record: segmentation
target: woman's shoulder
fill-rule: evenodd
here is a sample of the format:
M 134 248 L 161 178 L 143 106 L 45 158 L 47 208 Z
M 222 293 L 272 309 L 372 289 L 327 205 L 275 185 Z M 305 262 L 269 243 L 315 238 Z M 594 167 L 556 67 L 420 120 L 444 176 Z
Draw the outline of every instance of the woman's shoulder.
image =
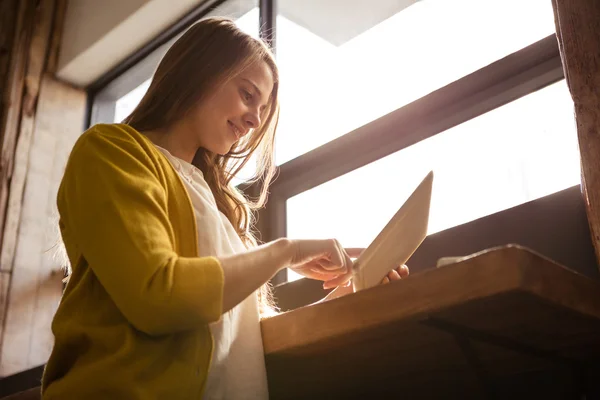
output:
M 71 152 L 71 158 L 78 158 L 78 156 L 88 159 L 108 157 L 112 159 L 115 157 L 120 158 L 135 157 L 150 160 L 155 158 L 156 151 L 153 146 L 150 140 L 132 127 L 125 124 L 96 124 L 86 130 L 78 139 L 74 145 Z
M 149 141 L 146 137 L 129 125 L 116 123 L 110 124 L 96 124 L 87 129 L 80 137 L 77 144 L 94 144 L 100 142 L 110 142 L 116 144 L 126 145 L 126 144 L 142 146 Z
M 139 166 L 139 172 L 145 171 L 154 175 L 158 175 L 160 170 L 164 169 L 164 163 L 160 155 L 150 140 L 130 126 L 123 124 L 98 124 L 89 128 L 81 135 L 72 148 L 66 168 L 66 174 L 80 170 L 83 164 L 88 168 L 96 168 L 114 170 L 129 170 L 135 165 Z

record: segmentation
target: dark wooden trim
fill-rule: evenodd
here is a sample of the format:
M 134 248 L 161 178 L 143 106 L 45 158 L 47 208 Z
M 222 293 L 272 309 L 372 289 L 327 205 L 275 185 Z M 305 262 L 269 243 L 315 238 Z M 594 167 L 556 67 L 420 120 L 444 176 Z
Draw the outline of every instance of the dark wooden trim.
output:
M 19 373 L 5 377 L 0 378 L 0 398 L 1 398 L 33 388 L 37 387 L 41 385 L 41 380 L 45 366 L 44 364 Z
M 7 106 L 4 94 L 7 87 L 10 67 L 13 43 L 13 39 L 15 34 L 19 4 L 16 0 L 0 0 L 0 116 L 4 114 L 4 110 Z
M 83 129 L 86 130 L 90 127 L 91 127 L 92 121 L 92 113 L 94 102 L 94 98 L 91 94 L 90 96 L 90 91 L 86 91 L 87 98 L 86 99 L 86 105 L 84 118 L 83 125 Z
M 0 249 L 2 245 L 1 236 L 3 235 L 9 196 L 11 179 L 14 167 L 14 158 L 20 126 L 23 103 L 25 97 L 27 67 L 30 56 L 30 48 L 33 38 L 33 34 L 36 24 L 36 16 L 40 15 L 35 1 L 19 1 L 15 16 L 15 30 L 12 40 L 3 91 L 0 95 L 2 106 L 0 117 Z M 0 269 L 7 269 L 0 264 Z
M 564 77 L 556 38 L 554 34 L 446 86 L 430 94 L 280 166 L 279 177 L 271 188 L 272 195 L 284 198 L 288 198 L 405 148 L 558 81 Z
M 277 7 L 277 0 L 259 0 L 259 26 L 261 39 L 267 43 L 274 53 L 276 52 L 276 29 Z
M 226 1 L 228 0 L 204 0 L 197 7 L 193 9 L 184 16 L 132 54 L 116 65 L 115 67 L 108 71 L 86 88 L 89 94 L 93 95 L 101 90 L 113 80 L 135 65 L 149 55 L 155 50 L 169 41 L 185 30 L 203 16 Z
M 596 0 L 552 0 L 559 46 L 569 91 L 574 102 L 575 118 L 580 152 L 583 193 L 586 201 L 588 219 L 596 252 L 597 262 L 600 269 L 600 109 L 600 77 L 598 70 L 600 63 L 600 55 L 599 51 L 600 43 L 600 2 Z

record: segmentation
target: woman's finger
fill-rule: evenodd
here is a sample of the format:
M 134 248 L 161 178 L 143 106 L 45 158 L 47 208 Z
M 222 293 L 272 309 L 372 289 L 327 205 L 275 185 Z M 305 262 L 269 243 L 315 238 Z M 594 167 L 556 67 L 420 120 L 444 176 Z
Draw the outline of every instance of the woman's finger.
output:
M 333 239 L 329 242 L 332 246 L 330 258 L 329 260 L 319 260 L 322 264 L 325 269 L 329 271 L 335 271 L 339 273 L 347 273 L 349 270 L 346 259 L 347 257 L 343 249 L 339 243 L 336 239 Z
M 400 280 L 401 278 L 400 274 L 395 270 L 391 270 L 388 274 L 387 277 L 388 277 L 390 281 Z
M 389 278 L 387 276 L 382 280 L 381 284 L 386 284 L 390 282 Z
M 338 274 L 345 271 L 339 271 L 343 269 L 343 263 L 340 259 L 340 256 L 336 254 L 330 259 L 324 258 L 316 260 L 312 263 L 316 264 L 316 268 L 320 268 L 325 272 L 337 273 Z
M 325 269 L 317 267 L 309 267 L 311 268 L 303 269 L 303 272 L 308 272 L 307 270 L 317 275 L 322 280 L 326 280 L 331 279 L 340 275 L 340 273 L 335 271 L 329 271 Z
M 325 281 L 323 284 L 323 288 L 326 289 L 331 289 L 341 285 L 345 285 L 347 282 L 351 280 L 352 276 L 352 275 L 351 271 L 345 274 L 341 275 L 330 280 Z
M 400 277 L 404 278 L 408 276 L 409 274 L 409 270 L 408 266 L 404 265 L 403 265 L 395 269 L 399 273 Z

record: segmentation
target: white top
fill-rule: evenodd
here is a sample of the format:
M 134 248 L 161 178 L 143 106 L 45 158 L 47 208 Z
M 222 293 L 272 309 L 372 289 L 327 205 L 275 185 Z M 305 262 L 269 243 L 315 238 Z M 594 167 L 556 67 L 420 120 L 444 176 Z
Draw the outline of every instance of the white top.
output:
M 218 322 L 210 324 L 214 342 L 214 349 L 203 399 L 208 400 L 233 399 L 268 399 L 268 391 L 259 315 L 258 290 L 233 309 L 225 313 Z M 246 249 L 229 220 L 218 210 L 214 196 L 203 176 L 202 172 L 191 164 L 172 155 L 166 149 L 156 146 L 169 160 L 182 179 L 191 199 L 194 210 L 198 232 L 198 255 L 203 256 L 224 256 L 241 252 Z

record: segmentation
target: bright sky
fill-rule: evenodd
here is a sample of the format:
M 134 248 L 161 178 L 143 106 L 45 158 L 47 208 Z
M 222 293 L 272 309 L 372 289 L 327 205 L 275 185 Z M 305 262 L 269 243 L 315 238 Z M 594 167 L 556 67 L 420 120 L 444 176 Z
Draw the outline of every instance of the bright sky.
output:
M 551 34 L 555 30 L 551 2 L 547 0 L 422 0 L 342 45 L 337 47 L 282 16 L 277 17 L 277 56 L 281 78 L 280 100 L 282 108 L 277 140 L 276 157 L 279 165 L 415 100 L 428 93 Z M 430 169 L 434 170 L 435 178 L 430 221 L 430 234 L 552 193 L 580 183 L 578 149 L 571 100 L 563 81 L 290 199 L 288 203 L 288 236 L 294 238 L 337 238 L 346 246 L 367 246 Z M 117 102 L 115 120 L 121 121 L 140 100 L 148 85 L 147 81 Z M 256 37 L 258 33 L 258 9 L 254 8 L 236 21 L 242 29 Z

